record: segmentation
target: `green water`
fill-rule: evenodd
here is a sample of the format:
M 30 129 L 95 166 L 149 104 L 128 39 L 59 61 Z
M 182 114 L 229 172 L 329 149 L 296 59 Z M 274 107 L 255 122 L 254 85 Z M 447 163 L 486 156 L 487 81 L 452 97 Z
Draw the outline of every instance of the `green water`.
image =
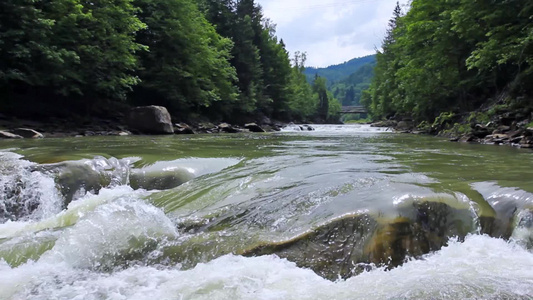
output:
M 531 253 L 533 213 L 533 151 L 500 146 L 452 143 L 442 138 L 381 132 L 364 126 L 317 126 L 317 131 L 246 134 L 104 137 L 0 141 L 1 153 L 15 153 L 23 157 L 4 156 L 0 161 L 4 201 L 33 201 L 40 204 L 35 211 L 25 206 L 27 213 L 0 224 L 0 257 L 6 264 L 0 268 L 6 274 L 44 273 L 43 278 L 66 277 L 119 280 L 126 271 L 140 277 L 135 266 L 153 267 L 171 272 L 195 272 L 199 274 L 172 273 L 169 278 L 197 275 L 200 283 L 213 284 L 203 271 L 201 263 L 215 263 L 210 275 L 230 266 L 228 255 L 245 255 L 244 265 L 256 263 L 250 256 L 274 254 L 328 279 L 366 280 L 367 276 L 378 276 L 380 281 L 391 275 L 379 268 L 366 275 L 362 270 L 374 269 L 368 263 L 396 270 L 415 281 L 418 273 L 433 267 L 426 265 L 416 267 L 411 263 L 401 266 L 406 258 L 432 254 L 446 256 L 450 238 L 458 237 L 450 246 L 472 261 L 480 260 L 467 272 L 474 272 L 467 287 L 449 290 L 449 283 L 435 283 L 434 291 L 424 295 L 424 286 L 415 287 L 420 293 L 390 293 L 376 298 L 416 299 L 415 295 L 429 299 L 437 295 L 521 298 L 533 291 L 532 257 Z M 518 241 L 521 261 L 513 262 L 500 258 L 500 262 L 521 270 L 513 282 L 489 285 L 492 293 L 476 289 L 488 283 L 476 280 L 484 276 L 505 276 L 483 273 L 488 259 L 468 255 L 472 243 L 492 245 L 494 251 L 514 252 L 491 240 Z M 53 282 L 38 287 L 31 283 L 16 283 L 27 289 L 37 289 L 42 298 L 55 297 L 70 287 L 65 281 Z M 71 171 L 81 165 L 98 178 L 101 186 L 91 191 L 82 176 Z M 141 174 L 147 178 L 143 189 L 133 190 L 129 182 Z M 47 273 L 38 268 L 50 264 L 66 264 L 68 268 Z M 332 298 L 318 291 L 308 299 Z M 341 299 L 354 299 L 338 291 L 332 295 Z M 67 203 L 64 196 L 65 185 L 72 190 Z M 446 262 L 434 258 L 445 274 Z M 25 295 L 23 290 L 15 290 L 10 297 Z M 232 297 L 249 299 L 238 291 Z M 287 299 L 305 296 L 288 293 Z M 106 290 L 99 299 L 111 298 Z M 255 269 L 251 266 L 243 269 L 245 273 Z M 208 291 L 221 292 L 214 285 Z M 89 270 L 82 274 L 70 269 Z M 368 283 L 362 283 L 362 289 L 369 288 Z M 305 275 L 309 284 L 315 280 Z M 71 297 L 80 295 L 71 291 Z

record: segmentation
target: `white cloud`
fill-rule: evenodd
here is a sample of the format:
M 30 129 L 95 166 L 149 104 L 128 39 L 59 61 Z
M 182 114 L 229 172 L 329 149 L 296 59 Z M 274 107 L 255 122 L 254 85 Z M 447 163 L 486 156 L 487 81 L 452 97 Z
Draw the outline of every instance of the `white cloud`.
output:
M 263 8 L 264 16 L 272 20 L 277 26 L 277 36 L 285 41 L 288 50 L 292 53 L 296 51 L 307 52 L 307 65 L 321 67 L 341 63 L 350 59 L 375 53 L 375 48 L 380 46 L 397 0 L 256 0 Z

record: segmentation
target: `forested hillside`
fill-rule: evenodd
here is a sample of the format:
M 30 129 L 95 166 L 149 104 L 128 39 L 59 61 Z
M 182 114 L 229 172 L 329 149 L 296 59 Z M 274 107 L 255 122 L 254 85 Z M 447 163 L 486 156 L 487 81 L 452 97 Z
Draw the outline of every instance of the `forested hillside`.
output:
M 506 117 L 517 121 L 528 120 L 533 109 L 533 2 L 528 0 L 496 1 L 446 0 L 413 0 L 406 14 L 397 6 L 381 50 L 377 55 L 377 62 L 374 79 L 369 90 L 363 98 L 375 119 L 398 118 L 409 118 L 435 126 L 455 126 L 464 121 L 474 124 L 489 122 L 499 110 L 507 112 Z
M 368 63 L 358 68 L 355 72 L 351 74 L 346 78 L 337 82 L 331 83 L 330 89 L 334 97 L 340 100 L 343 106 L 355 106 L 360 105 L 360 101 L 363 91 L 369 88 L 372 79 L 374 75 L 374 63 Z
M 323 68 L 309 67 L 305 68 L 305 73 L 308 79 L 311 81 L 313 80 L 316 74 L 326 79 L 329 85 L 333 84 L 335 82 L 340 81 L 345 79 L 355 72 L 360 68 L 368 64 L 374 64 L 376 60 L 376 55 L 370 55 L 365 57 L 355 58 L 341 64 L 334 65 Z
M 268 117 L 283 120 L 308 120 L 323 121 L 336 119 L 340 107 L 330 94 L 323 91 L 323 81 L 318 77 L 313 85 L 309 84 L 304 74 L 305 54 L 297 53 L 290 58 L 282 40 L 275 36 L 275 26 L 263 17 L 261 7 L 252 0 L 5 0 L 0 2 L 0 103 L 2 113 L 17 116 L 41 118 L 51 116 L 103 113 L 121 107 L 133 105 L 164 105 L 176 116 L 183 120 L 201 119 L 243 121 L 255 118 Z

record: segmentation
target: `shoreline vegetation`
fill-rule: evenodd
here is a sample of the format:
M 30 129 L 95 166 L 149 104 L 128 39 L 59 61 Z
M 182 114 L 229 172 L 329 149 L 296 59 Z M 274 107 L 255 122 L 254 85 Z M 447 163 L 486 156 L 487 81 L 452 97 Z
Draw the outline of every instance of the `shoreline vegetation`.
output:
M 206 122 L 244 124 L 267 118 L 284 122 L 319 123 L 339 120 L 340 104 L 327 89 L 325 79 L 316 75 L 310 83 L 304 73 L 306 58 L 305 53 L 296 52 L 290 57 L 283 41 L 276 36 L 275 25 L 263 15 L 262 8 L 253 0 L 101 0 L 93 1 L 71 0 L 29 1 L 7 0 L 0 2 L 0 110 L 7 120 L 13 118 L 35 120 L 47 124 L 52 120 L 81 128 L 87 127 L 82 123 L 98 119 L 114 121 L 133 107 L 154 105 L 166 107 L 175 120 L 189 124 Z M 70 120 L 81 119 L 80 124 L 73 124 Z
M 368 108 L 373 121 L 378 121 L 383 126 L 393 127 L 402 132 L 425 133 L 447 137 L 454 141 L 515 145 L 525 148 L 533 148 L 533 21 L 533 2 L 525 0 L 517 0 L 511 2 L 457 0 L 447 1 L 412 0 L 406 10 L 397 3 L 381 49 L 377 53 L 373 79 L 368 90 L 362 95 L 362 103 Z

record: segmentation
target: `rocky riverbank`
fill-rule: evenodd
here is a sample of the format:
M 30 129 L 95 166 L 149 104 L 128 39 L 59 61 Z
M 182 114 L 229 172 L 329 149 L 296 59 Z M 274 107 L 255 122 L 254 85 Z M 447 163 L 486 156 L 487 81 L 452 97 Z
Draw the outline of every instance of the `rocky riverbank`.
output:
M 178 119 L 173 117 L 162 107 L 150 106 L 152 107 L 142 107 L 139 114 L 139 108 L 135 108 L 125 115 L 119 115 L 107 118 L 89 117 L 51 118 L 47 120 L 30 120 L 0 115 L 0 138 L 14 139 L 21 138 L 47 138 L 70 137 L 99 136 L 122 136 L 142 134 L 198 134 L 221 133 L 260 132 L 268 132 L 279 131 L 287 124 L 277 121 L 272 121 L 266 117 L 254 122 L 242 124 L 230 124 L 226 122 L 210 122 L 206 121 L 192 122 L 173 122 Z
M 453 142 L 476 143 L 498 145 L 507 145 L 516 147 L 533 149 L 533 109 L 527 105 L 505 104 L 500 103 L 489 106 L 467 114 L 459 114 L 451 112 L 443 113 L 431 124 L 424 122 L 418 124 L 409 118 L 398 118 L 401 120 L 388 120 L 375 123 L 371 126 L 378 127 L 388 127 L 393 129 L 398 132 L 416 134 L 426 134 L 435 135 L 448 138 Z

